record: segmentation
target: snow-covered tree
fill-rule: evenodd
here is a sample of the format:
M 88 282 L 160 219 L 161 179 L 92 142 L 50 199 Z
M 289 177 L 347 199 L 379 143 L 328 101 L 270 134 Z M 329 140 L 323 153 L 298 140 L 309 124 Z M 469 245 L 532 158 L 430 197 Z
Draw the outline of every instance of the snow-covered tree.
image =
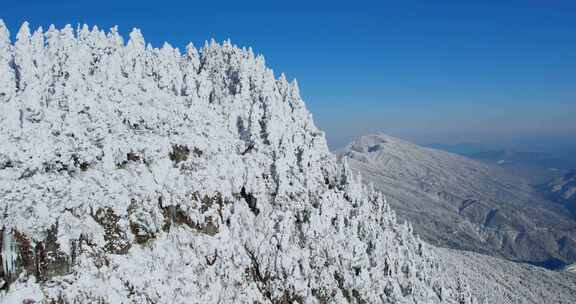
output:
M 0 19 L 0 103 L 8 101 L 13 96 L 15 89 L 15 77 L 14 72 L 11 66 L 13 58 L 12 52 L 12 48 L 10 40 L 10 34 L 7 28 L 2 19 Z

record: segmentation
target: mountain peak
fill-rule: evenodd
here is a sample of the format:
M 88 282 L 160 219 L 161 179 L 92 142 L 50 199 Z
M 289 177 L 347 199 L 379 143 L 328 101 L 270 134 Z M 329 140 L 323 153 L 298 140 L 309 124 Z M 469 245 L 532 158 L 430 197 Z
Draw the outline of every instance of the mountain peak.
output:
M 360 152 L 375 152 L 384 149 L 388 145 L 412 145 L 412 144 L 403 140 L 387 135 L 383 133 L 375 133 L 366 135 L 360 137 L 356 140 L 347 145 L 343 150 L 353 151 Z
M 30 43 L 23 29 L 15 47 L 0 48 L 0 196 L 2 204 L 2 263 L 0 300 L 11 302 L 125 302 L 171 303 L 212 302 L 249 303 L 338 302 L 453 303 L 455 299 L 466 296 L 465 304 L 473 301 L 461 285 L 437 275 L 443 271 L 432 249 L 413 235 L 410 226 L 399 224 L 381 194 L 362 185 L 329 153 L 323 133 L 316 128 L 294 82 L 275 78 L 262 57 L 228 43 L 219 44 L 213 41 L 198 51 L 188 48 L 184 56 L 167 44 L 162 49 L 143 47 L 144 37 L 135 29 L 126 45 L 115 27 L 108 34 L 98 30 L 75 32 L 70 26 L 60 30 L 53 28 L 40 34 L 46 43 Z

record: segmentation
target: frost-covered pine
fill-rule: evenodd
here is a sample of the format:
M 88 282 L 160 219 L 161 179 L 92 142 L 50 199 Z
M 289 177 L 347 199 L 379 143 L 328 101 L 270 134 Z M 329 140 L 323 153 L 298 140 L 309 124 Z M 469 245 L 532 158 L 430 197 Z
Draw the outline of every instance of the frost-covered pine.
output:
M 400 224 L 381 194 L 365 186 L 329 153 L 323 133 L 317 129 L 299 94 L 298 85 L 281 75 L 277 80 L 262 58 L 227 41 L 221 44 L 211 41 L 199 51 L 189 44 L 184 53 L 166 43 L 160 49 L 146 45 L 141 32 L 133 30 L 126 44 L 116 28 L 107 33 L 87 26 L 31 31 L 24 23 L 12 47 L 6 27 L 0 22 L 0 216 L 5 240 L 16 247 L 2 250 L 2 261 L 11 261 L 13 252 L 19 251 L 14 266 L 0 273 L 3 283 L 0 300 L 18 302 L 28 298 L 45 302 L 164 303 L 383 303 L 456 303 L 467 290 L 454 278 L 443 278 L 441 264 L 433 250 L 414 235 L 410 225 Z
M 14 71 L 11 67 L 12 62 L 12 47 L 10 41 L 10 34 L 8 30 L 3 21 L 0 18 L 0 103 L 6 102 L 11 99 L 14 93 L 15 89 L 15 78 Z

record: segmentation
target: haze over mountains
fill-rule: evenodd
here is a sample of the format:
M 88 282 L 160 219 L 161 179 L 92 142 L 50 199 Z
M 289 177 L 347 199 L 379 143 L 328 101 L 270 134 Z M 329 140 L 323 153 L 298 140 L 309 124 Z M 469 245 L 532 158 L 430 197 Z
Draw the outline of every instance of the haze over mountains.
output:
M 360 182 L 362 178 L 329 152 L 324 135 L 315 125 L 299 93 L 298 84 L 276 76 L 252 50 L 212 41 L 199 50 L 190 44 L 183 53 L 167 44 L 160 48 L 147 47 L 140 30 L 133 30 L 127 43 L 114 27 L 108 32 L 84 26 L 74 30 L 71 26 L 31 32 L 25 22 L 11 44 L 7 27 L 0 20 L 0 200 L 1 207 L 0 302 L 11 303 L 417 303 L 572 303 L 576 297 L 576 276 L 475 254 L 438 248 L 420 239 L 413 226 L 432 241 L 433 231 L 420 229 L 422 222 L 402 223 L 381 192 Z M 423 174 L 399 155 L 386 162 L 407 184 L 395 183 L 399 191 L 413 191 L 418 205 L 423 188 L 433 195 L 439 185 L 446 189 L 435 195 L 458 199 L 439 203 L 429 216 L 450 215 L 466 229 L 452 237 L 458 245 L 468 236 L 472 243 L 486 239 L 504 254 L 541 258 L 554 257 L 569 259 L 570 242 L 566 252 L 543 247 L 532 254 L 505 244 L 514 238 L 524 245 L 536 238 L 528 224 L 538 228 L 553 218 L 558 235 L 572 228 L 561 212 L 538 209 L 551 218 L 531 221 L 508 219 L 508 205 L 495 208 L 492 199 L 511 199 L 510 207 L 527 207 L 523 199 L 530 196 L 521 184 L 505 191 L 496 187 L 508 177 L 495 180 L 483 169 L 460 159 L 454 174 L 454 164 L 435 157 L 445 171 L 436 176 L 436 165 L 416 148 L 402 143 L 416 157 L 430 165 Z M 385 141 L 376 138 L 351 149 L 359 161 L 373 159 L 364 153 L 379 153 Z M 489 229 L 476 229 L 475 219 L 481 219 Z M 471 202 L 459 200 L 472 190 Z M 417 175 L 401 173 L 404 166 Z M 435 228 L 449 229 L 440 220 Z M 472 181 L 462 174 L 477 173 Z M 387 157 L 375 157 L 374 166 Z M 443 183 L 448 178 L 455 186 Z
M 457 144 L 436 144 L 424 145 L 428 147 L 457 154 L 489 164 L 499 166 L 504 168 L 508 171 L 522 177 L 534 185 L 538 185 L 547 183 L 553 179 L 561 176 L 572 169 L 576 168 L 576 160 L 573 158 L 576 151 L 572 152 L 570 148 L 562 149 L 555 152 L 541 152 L 489 146 L 477 143 L 461 143 Z
M 389 202 L 401 219 L 411 222 L 418 233 L 433 244 L 447 247 L 474 251 L 507 258 L 513 260 L 529 262 L 553 268 L 576 261 L 576 222 L 567 209 L 546 199 L 525 179 L 494 165 L 489 165 L 454 154 L 438 150 L 418 146 L 405 141 L 381 134 L 364 136 L 337 152 L 339 157 L 347 159 L 351 168 L 361 173 L 365 181 L 374 184 L 375 188 L 386 194 Z

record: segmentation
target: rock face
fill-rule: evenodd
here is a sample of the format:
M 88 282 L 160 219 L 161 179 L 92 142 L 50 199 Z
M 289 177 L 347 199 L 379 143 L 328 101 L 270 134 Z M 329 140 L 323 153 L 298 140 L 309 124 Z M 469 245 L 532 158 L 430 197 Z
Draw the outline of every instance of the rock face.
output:
M 385 135 L 377 134 L 362 137 L 339 152 L 340 157 L 346 157 L 351 168 L 361 173 L 365 181 L 373 183 L 376 189 L 386 194 L 389 202 L 400 218 L 412 223 L 416 232 L 431 243 L 446 247 L 475 251 L 514 260 L 532 262 L 551 267 L 576 260 L 576 222 L 564 208 L 539 197 L 533 188 L 520 178 L 507 174 L 500 169 L 450 153 L 422 147 Z
M 299 95 L 297 86 L 266 68 L 262 57 L 228 43 L 208 43 L 199 51 L 190 45 L 183 55 L 166 43 L 160 50 L 146 45 L 140 31 L 134 30 L 126 44 L 114 28 L 109 33 L 85 27 L 30 31 L 24 23 L 12 45 L 5 25 L 0 22 L 0 199 L 2 238 L 2 262 L 0 302 L 94 303 L 474 303 L 474 297 L 453 278 L 444 278 L 439 258 L 433 250 L 414 235 L 411 226 L 398 223 L 394 213 L 378 192 L 367 187 L 329 152 L 322 132 L 317 130 Z

